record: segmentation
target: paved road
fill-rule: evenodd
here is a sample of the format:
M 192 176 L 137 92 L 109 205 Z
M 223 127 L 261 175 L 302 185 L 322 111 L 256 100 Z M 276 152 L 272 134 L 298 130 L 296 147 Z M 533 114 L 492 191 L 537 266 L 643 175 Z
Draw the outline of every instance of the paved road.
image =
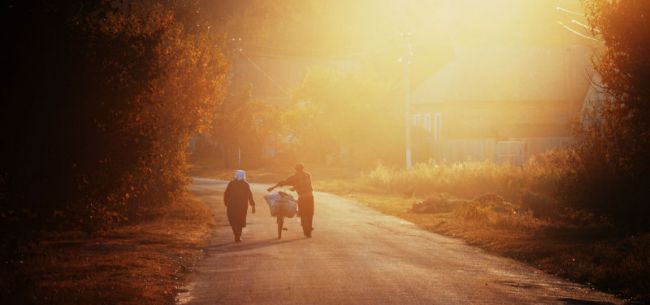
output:
M 492 255 L 461 241 L 428 232 L 398 218 L 382 214 L 332 194 L 315 193 L 316 208 L 313 239 L 304 239 L 297 219 L 289 219 L 282 241 L 275 240 L 276 226 L 262 197 L 267 185 L 252 184 L 258 206 L 257 214 L 250 216 L 240 244 L 233 243 L 221 198 L 225 183 L 207 179 L 195 179 L 190 190 L 216 210 L 218 226 L 213 243 L 206 249 L 207 257 L 201 261 L 178 299 L 179 304 L 407 304 L 621 304 L 615 298 L 554 277 L 513 260 Z

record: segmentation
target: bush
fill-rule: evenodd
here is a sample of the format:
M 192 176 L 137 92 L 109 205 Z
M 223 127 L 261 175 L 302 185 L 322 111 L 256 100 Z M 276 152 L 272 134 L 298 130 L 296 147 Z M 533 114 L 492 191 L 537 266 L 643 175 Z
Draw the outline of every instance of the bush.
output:
M 632 231 L 646 230 L 650 227 L 647 216 L 650 212 L 648 201 L 650 194 L 650 105 L 650 61 L 648 57 L 650 50 L 650 19 L 646 17 L 650 11 L 650 2 L 643 0 L 586 0 L 589 21 L 599 39 L 603 41 L 606 48 L 599 53 L 595 60 L 595 67 L 602 79 L 601 86 L 607 94 L 605 100 L 596 102 L 587 114 L 588 120 L 578 128 L 578 136 L 577 157 L 575 161 L 576 174 L 572 177 L 571 190 L 566 193 L 570 200 L 582 207 L 610 217 Z
M 411 208 L 411 212 L 418 213 L 446 213 L 451 212 L 455 209 L 466 204 L 468 202 L 461 200 L 454 200 L 447 197 L 441 194 L 431 197 L 423 201 L 415 203 Z
M 414 165 L 409 171 L 387 167 L 380 165 L 364 176 L 364 181 L 375 187 L 407 195 L 428 196 L 440 193 L 445 193 L 466 198 L 473 198 L 483 194 L 494 193 L 510 201 L 519 201 L 523 195 L 530 191 L 552 197 L 557 197 L 566 181 L 566 177 L 572 170 L 568 163 L 571 152 L 558 150 L 533 158 L 522 167 L 505 164 L 501 165 L 490 162 L 473 162 L 451 163 L 431 161 L 427 163 L 421 163 Z
M 3 239 L 25 240 L 40 229 L 82 228 L 91 231 L 141 219 L 150 211 L 175 199 L 188 181 L 185 172 L 185 153 L 190 135 L 207 125 L 221 96 L 226 65 L 218 47 L 206 28 L 187 15 L 195 11 L 174 2 L 70 1 L 55 5 L 45 1 L 26 1 L 12 4 L 6 35 L 11 61 L 7 69 L 10 79 L 3 100 L 2 122 L 3 154 L 0 166 L 0 192 Z
M 562 208 L 557 201 L 550 197 L 532 192 L 525 192 L 520 201 L 523 209 L 531 211 L 534 216 L 541 219 L 557 218 L 558 214 Z
M 486 194 L 476 198 L 470 203 L 460 206 L 454 210 L 454 216 L 462 221 L 475 224 L 486 225 L 496 228 L 503 229 L 534 229 L 539 227 L 543 222 L 538 219 L 534 218 L 531 211 L 523 210 L 515 204 L 506 201 L 501 197 L 495 194 Z

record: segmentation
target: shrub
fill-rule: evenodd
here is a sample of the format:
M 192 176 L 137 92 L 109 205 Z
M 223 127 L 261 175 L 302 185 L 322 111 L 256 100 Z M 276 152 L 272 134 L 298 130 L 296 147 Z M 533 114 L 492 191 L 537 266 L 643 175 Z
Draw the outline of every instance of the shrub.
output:
M 3 100 L 2 122 L 3 156 L 0 166 L 0 212 L 3 218 L 13 218 L 2 223 L 3 238 L 27 239 L 40 228 L 59 229 L 63 227 L 81 228 L 91 231 L 130 221 L 136 221 L 150 211 L 175 199 L 188 181 L 185 172 L 185 153 L 190 135 L 205 127 L 221 97 L 225 71 L 225 61 L 216 43 L 207 30 L 193 18 L 184 19 L 191 10 L 176 2 L 70 1 L 55 5 L 45 1 L 29 1 L 13 4 L 8 23 L 16 26 L 6 34 L 11 61 L 7 68 L 10 78 Z
M 650 40 L 650 20 L 647 16 L 650 9 L 650 2 L 643 0 L 586 0 L 589 23 L 594 28 L 593 33 L 604 42 L 605 47 L 595 59 L 595 67 L 602 79 L 602 83 L 598 84 L 607 93 L 604 101 L 598 101 L 588 113 L 588 122 L 579 126 L 576 164 L 576 175 L 572 176 L 571 191 L 566 192 L 570 201 L 603 215 L 607 215 L 633 231 L 649 229 L 648 215 L 650 207 L 647 203 L 650 195 L 650 105 L 650 63 L 648 59 Z
M 423 201 L 415 203 L 411 208 L 411 212 L 418 213 L 446 213 L 451 212 L 455 209 L 466 204 L 467 202 L 462 200 L 458 200 L 450 199 L 442 194 L 438 194 L 437 196 L 430 197 Z
M 533 215 L 538 218 L 556 218 L 561 208 L 557 201 L 548 196 L 532 192 L 525 192 L 520 201 L 523 209 L 531 211 Z
M 460 206 L 454 210 L 454 216 L 462 221 L 475 224 L 486 225 L 500 229 L 531 229 L 538 228 L 543 222 L 538 219 L 534 218 L 531 212 L 522 210 L 516 205 L 506 201 L 498 195 L 492 194 L 488 194 L 477 197 L 470 203 Z
M 551 197 L 556 197 L 564 184 L 567 176 L 572 170 L 568 163 L 571 152 L 558 150 L 550 152 L 532 159 L 523 166 L 517 166 L 506 164 L 501 165 L 486 161 L 480 162 L 449 163 L 432 161 L 415 165 L 408 171 L 388 167 L 380 165 L 364 176 L 364 181 L 375 187 L 401 193 L 406 195 L 429 196 L 440 193 L 444 193 L 467 198 L 471 198 L 484 194 L 492 193 L 501 196 L 510 201 L 519 201 L 525 193 L 531 191 Z

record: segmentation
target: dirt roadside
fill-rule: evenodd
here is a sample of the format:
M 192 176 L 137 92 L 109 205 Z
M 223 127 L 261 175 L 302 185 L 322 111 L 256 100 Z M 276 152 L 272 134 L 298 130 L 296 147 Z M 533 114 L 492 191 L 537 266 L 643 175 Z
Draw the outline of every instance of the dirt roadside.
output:
M 568 226 L 551 220 L 539 219 L 527 214 L 521 215 L 514 215 L 507 209 L 499 205 L 491 208 L 491 203 L 479 203 L 470 199 L 450 199 L 439 203 L 432 212 L 418 213 L 412 211 L 414 204 L 421 202 L 426 198 L 416 198 L 379 190 L 332 179 L 316 182 L 316 190 L 330 192 L 355 201 L 385 214 L 396 216 L 416 224 L 432 232 L 464 240 L 468 243 L 493 253 L 521 261 L 551 274 L 607 292 L 628 300 L 627 304 L 650 304 L 650 276 L 650 233 L 628 236 L 620 236 L 613 228 L 576 224 Z
M 159 211 L 159 215 L 146 223 L 127 226 L 92 236 L 79 232 L 66 232 L 49 235 L 46 239 L 34 246 L 32 251 L 24 261 L 17 262 L 6 274 L 2 283 L 4 294 L 5 304 L 174 304 L 176 295 L 185 277 L 199 259 L 204 256 L 202 248 L 206 245 L 214 226 L 214 218 L 210 209 L 189 194 L 183 198 Z
M 179 295 L 179 304 L 191 305 L 240 304 L 264 304 L 271 305 L 304 304 L 499 304 L 622 304 L 617 298 L 546 274 L 532 267 L 498 255 L 489 254 L 462 241 L 430 232 L 396 217 L 383 214 L 362 205 L 329 193 L 315 192 L 316 211 L 314 237 L 310 238 L 303 237 L 298 218 L 286 219 L 287 230 L 280 241 L 276 239 L 276 222 L 262 202 L 269 184 L 250 182 L 254 197 L 260 206 L 256 214 L 249 213 L 242 243 L 234 243 L 221 198 L 227 183 L 221 180 L 195 179 L 190 190 L 215 210 L 217 225 L 211 245 L 206 248 L 207 257 L 197 264 L 195 273 L 189 276 L 185 292 Z

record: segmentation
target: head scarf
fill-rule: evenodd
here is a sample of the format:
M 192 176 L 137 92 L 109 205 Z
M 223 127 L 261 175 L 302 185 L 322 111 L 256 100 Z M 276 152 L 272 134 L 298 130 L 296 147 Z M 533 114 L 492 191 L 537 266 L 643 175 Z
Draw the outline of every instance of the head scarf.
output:
M 236 170 L 235 173 L 235 179 L 239 181 L 241 181 L 245 180 L 246 176 L 245 171 L 241 170 Z

